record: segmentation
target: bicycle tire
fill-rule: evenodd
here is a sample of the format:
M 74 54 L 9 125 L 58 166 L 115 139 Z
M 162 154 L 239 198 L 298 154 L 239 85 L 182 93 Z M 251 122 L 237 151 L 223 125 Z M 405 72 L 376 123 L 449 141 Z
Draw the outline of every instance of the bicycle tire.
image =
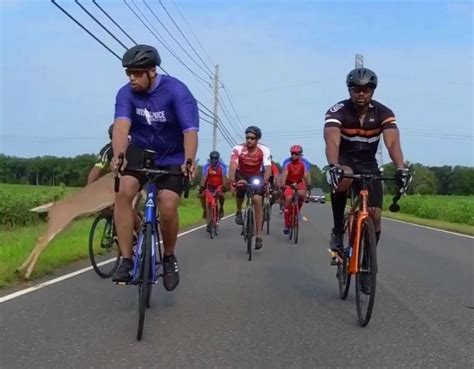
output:
M 212 223 L 211 232 L 213 232 L 214 236 L 217 236 L 218 232 L 218 224 L 219 218 L 217 201 L 213 207 L 212 216 Z
M 271 206 L 269 202 L 267 202 L 266 205 L 266 222 L 267 234 L 268 236 L 270 232 L 270 228 L 271 212 Z
M 293 212 L 294 222 L 293 220 L 294 227 L 293 225 L 294 231 L 293 229 L 294 237 L 294 244 L 297 244 L 298 242 L 299 230 L 299 212 L 298 205 L 294 205 Z
M 246 222 L 246 231 L 245 229 L 246 235 L 246 241 L 248 257 L 248 261 L 252 261 L 252 246 L 253 236 L 254 224 L 253 213 L 252 209 L 248 209 L 247 211 Z
M 344 234 L 347 239 L 344 243 L 344 247 L 342 255 L 342 263 L 337 263 L 337 275 L 339 290 L 340 297 L 343 301 L 347 298 L 350 287 L 351 280 L 351 276 L 348 272 L 349 260 L 349 252 L 351 236 L 351 227 L 349 223 L 349 214 L 345 212 L 344 219 Z
M 356 301 L 358 320 L 361 327 L 366 327 L 371 319 L 375 300 L 376 282 L 376 271 L 377 267 L 375 227 L 371 218 L 367 218 L 362 225 L 362 233 L 359 250 L 359 258 L 358 263 L 359 267 L 359 271 L 356 275 Z M 365 293 L 362 287 L 363 277 L 366 279 Z M 367 295 L 370 295 L 366 304 L 363 301 Z
M 152 226 L 148 223 L 145 228 L 144 243 L 144 248 L 142 252 L 140 263 L 139 272 L 138 288 L 139 302 L 139 314 L 137 336 L 137 340 L 140 341 L 142 337 L 146 310 L 149 304 L 150 294 L 150 275 L 151 263 L 150 258 L 152 243 Z
M 207 201 L 206 203 L 206 207 L 207 221 L 206 225 L 207 223 L 206 232 L 207 230 L 209 234 L 211 239 L 213 239 L 214 236 L 212 227 L 213 219 L 213 215 L 212 213 L 213 209 Z
M 115 237 L 113 225 L 113 219 L 112 215 L 107 215 L 99 214 L 93 221 L 89 234 L 88 246 L 89 258 L 92 266 L 97 275 L 104 279 L 109 278 L 115 273 L 120 263 L 120 258 L 121 254 Z M 116 258 L 114 262 L 103 265 L 99 265 L 99 264 L 95 250 L 96 246 L 94 242 L 96 233 L 100 234 L 101 220 L 105 220 L 104 228 L 100 238 L 100 249 L 104 250 L 104 253 L 116 251 Z M 108 239 L 104 239 L 105 235 Z

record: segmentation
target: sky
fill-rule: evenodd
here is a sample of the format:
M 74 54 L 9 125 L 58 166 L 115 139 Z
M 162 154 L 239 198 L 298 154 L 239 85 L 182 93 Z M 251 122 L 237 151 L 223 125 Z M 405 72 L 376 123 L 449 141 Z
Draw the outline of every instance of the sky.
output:
M 320 166 L 326 165 L 323 136 L 324 114 L 332 105 L 348 97 L 345 78 L 354 65 L 354 54 L 363 54 L 365 66 L 377 72 L 380 82 L 373 98 L 394 110 L 400 129 L 402 147 L 406 160 L 427 165 L 474 165 L 473 76 L 473 2 L 469 1 L 232 1 L 195 1 L 161 0 L 211 71 L 217 63 L 224 90 L 218 90 L 230 118 L 219 107 L 219 115 L 237 142 L 243 141 L 244 133 L 238 125 L 259 125 L 263 131 L 263 142 L 269 146 L 276 161 L 283 161 L 293 143 L 302 145 L 307 159 Z M 22 157 L 45 155 L 68 156 L 98 152 L 107 141 L 107 129 L 113 118 L 116 92 L 127 80 L 119 60 L 85 32 L 50 2 L 37 0 L 1 0 L 0 57 L 0 153 Z M 155 45 L 162 56 L 162 67 L 171 75 L 186 83 L 195 97 L 210 110 L 214 109 L 210 75 L 199 68 L 168 35 L 142 0 L 133 0 L 143 13 L 142 20 L 149 19 L 155 31 L 194 74 L 179 62 L 120 0 L 96 0 L 135 41 Z M 121 57 L 125 49 L 89 18 L 72 0 L 56 1 Z M 145 1 L 191 56 L 198 59 L 168 17 L 158 0 Z M 101 21 L 128 47 L 134 44 L 110 22 L 90 0 L 80 0 L 82 4 Z M 199 156 L 203 161 L 212 148 L 212 126 L 201 120 Z M 229 157 L 231 148 L 219 134 L 218 149 L 224 158 Z M 225 93 L 229 95 L 241 123 L 237 121 Z M 178 8 L 199 39 L 200 46 L 180 14 Z M 384 162 L 390 161 L 385 151 Z

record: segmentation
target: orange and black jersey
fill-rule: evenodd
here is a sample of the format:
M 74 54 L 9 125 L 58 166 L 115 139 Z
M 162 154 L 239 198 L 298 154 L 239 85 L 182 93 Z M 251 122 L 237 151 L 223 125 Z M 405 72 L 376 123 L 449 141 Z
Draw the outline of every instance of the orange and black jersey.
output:
M 327 112 L 325 116 L 325 127 L 336 127 L 341 129 L 341 141 L 338 154 L 343 155 L 346 153 L 361 160 L 375 160 L 375 156 L 382 132 L 386 129 L 397 129 L 396 119 L 392 110 L 380 103 L 374 100 L 371 101 L 367 114 L 363 118 L 359 117 L 358 113 L 352 101 L 349 99 L 340 102 L 331 107 Z

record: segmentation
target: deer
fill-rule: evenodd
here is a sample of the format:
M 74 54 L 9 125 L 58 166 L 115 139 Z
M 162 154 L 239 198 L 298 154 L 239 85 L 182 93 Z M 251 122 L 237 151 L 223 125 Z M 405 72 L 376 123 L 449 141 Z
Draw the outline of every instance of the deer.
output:
M 113 173 L 108 173 L 96 181 L 69 195 L 57 201 L 41 205 L 29 210 L 37 213 L 48 212 L 48 217 L 46 229 L 37 240 L 34 248 L 27 258 L 17 270 L 18 273 L 24 273 L 24 279 L 28 281 L 41 254 L 56 236 L 67 229 L 75 220 L 98 212 L 112 206 L 115 200 L 114 183 L 114 177 Z

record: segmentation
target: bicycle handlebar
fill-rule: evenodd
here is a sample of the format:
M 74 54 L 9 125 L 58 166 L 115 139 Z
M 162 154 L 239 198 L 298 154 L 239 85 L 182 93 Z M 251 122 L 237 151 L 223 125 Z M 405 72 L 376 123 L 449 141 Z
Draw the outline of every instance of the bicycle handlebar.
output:
M 390 177 L 376 174 L 372 174 L 366 173 L 368 174 L 343 174 L 342 178 L 346 178 L 358 180 L 366 179 L 373 180 L 396 180 L 396 178 L 394 177 Z M 403 194 L 398 189 L 398 193 L 392 199 L 392 203 L 389 207 L 390 212 L 398 212 L 400 209 L 400 205 L 397 203 L 401 198 Z
M 150 169 L 145 168 L 127 169 L 127 171 L 145 173 L 146 175 L 153 174 L 161 176 L 162 175 L 171 175 L 182 176 L 184 177 L 183 181 L 184 191 L 184 198 L 189 198 L 189 169 L 192 164 L 191 159 L 188 159 L 186 164 L 187 166 L 187 174 L 185 175 L 181 172 L 177 172 L 165 170 L 148 168 Z M 119 170 L 115 173 L 114 180 L 115 181 L 114 186 L 115 193 L 118 193 L 120 188 L 120 178 L 119 174 L 122 173 L 122 167 L 124 160 L 124 153 L 120 153 L 118 157 L 119 162 L 118 165 Z

